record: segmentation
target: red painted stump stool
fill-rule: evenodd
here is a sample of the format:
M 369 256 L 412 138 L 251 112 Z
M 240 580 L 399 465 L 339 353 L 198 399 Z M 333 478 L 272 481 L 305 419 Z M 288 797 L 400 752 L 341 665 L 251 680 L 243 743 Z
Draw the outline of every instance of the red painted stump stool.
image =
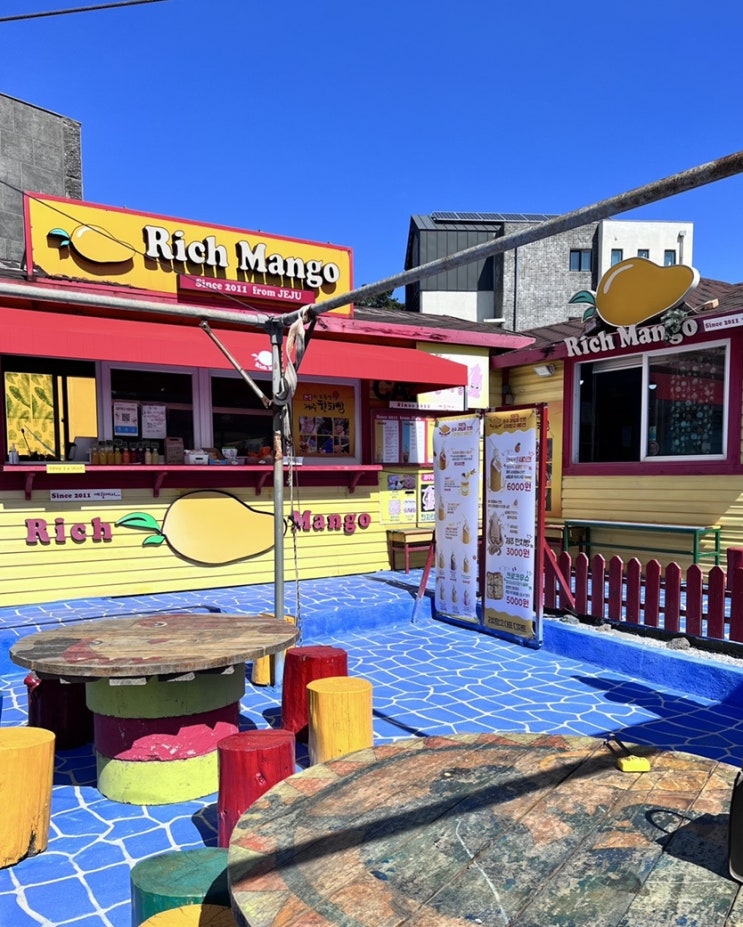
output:
M 318 679 L 348 675 L 348 661 L 346 651 L 340 648 L 322 645 L 291 648 L 286 651 L 282 695 L 282 728 L 293 732 L 298 741 L 307 742 L 308 733 L 307 684 Z
M 33 672 L 27 675 L 24 680 L 27 689 L 28 709 L 28 726 L 39 727 L 52 731 L 56 736 L 56 749 L 70 749 L 89 743 L 93 740 L 93 715 L 86 703 L 85 685 L 77 683 L 64 683 L 56 678 L 41 679 Z
M 218 847 L 228 847 L 231 835 L 235 825 L 246 809 L 270 788 L 296 772 L 294 733 L 286 730 L 263 729 L 242 732 L 225 737 L 217 744 L 219 779 L 218 804 Z

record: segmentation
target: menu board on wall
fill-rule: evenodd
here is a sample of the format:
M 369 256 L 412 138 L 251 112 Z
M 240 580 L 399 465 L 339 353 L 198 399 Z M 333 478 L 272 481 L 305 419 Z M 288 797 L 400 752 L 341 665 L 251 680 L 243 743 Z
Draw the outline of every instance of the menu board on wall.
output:
M 537 487 L 537 455 L 538 411 L 534 408 L 487 413 L 484 419 L 485 451 L 484 532 L 485 542 L 484 561 L 483 622 L 485 626 L 510 636 L 531 641 L 539 637 L 534 606 L 535 570 L 535 530 Z
M 443 616 L 471 622 L 477 621 L 477 589 L 478 575 L 477 558 L 478 536 L 478 489 L 480 481 L 480 417 L 471 415 L 437 420 L 433 436 L 435 502 L 436 506 L 435 528 L 436 568 L 435 605 L 437 613 Z
M 384 414 L 376 413 L 374 421 L 375 462 L 379 463 L 403 465 L 408 464 L 431 464 L 433 419 L 429 417 L 399 414 Z

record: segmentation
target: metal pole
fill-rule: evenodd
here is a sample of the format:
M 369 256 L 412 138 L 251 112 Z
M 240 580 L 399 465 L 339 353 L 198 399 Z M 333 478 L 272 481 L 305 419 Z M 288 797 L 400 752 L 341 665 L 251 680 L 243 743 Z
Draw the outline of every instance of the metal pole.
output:
M 347 293 L 332 297 L 311 308 L 312 312 L 318 314 L 428 278 L 444 271 L 588 224 L 737 174 L 743 172 L 743 150 L 724 157 L 681 172 L 546 221 L 530 228 L 496 239 L 492 239 L 456 253 L 407 270 L 373 284 L 365 285 Z M 283 317 L 287 326 L 300 315 L 298 310 Z
M 283 458 L 283 446 L 284 422 L 287 411 L 287 405 L 277 403 L 276 398 L 282 391 L 282 373 L 281 350 L 283 331 L 283 326 L 276 320 L 268 325 L 271 342 L 272 356 L 272 377 L 273 397 L 272 440 L 274 459 L 273 467 L 274 501 L 274 613 L 275 619 L 283 619 L 285 615 L 284 592 L 284 525 Z

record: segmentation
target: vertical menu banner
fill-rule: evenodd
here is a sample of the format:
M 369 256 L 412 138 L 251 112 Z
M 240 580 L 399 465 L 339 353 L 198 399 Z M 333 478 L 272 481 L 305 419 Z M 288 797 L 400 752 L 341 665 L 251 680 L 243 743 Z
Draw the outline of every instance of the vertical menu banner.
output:
M 480 417 L 476 415 L 438 419 L 433 436 L 435 509 L 436 582 L 435 591 L 435 609 L 438 614 L 459 620 L 473 622 L 477 621 L 477 601 L 478 573 L 477 558 L 479 511 L 478 499 L 481 477 L 480 454 Z
M 537 495 L 537 443 L 539 416 L 537 407 L 487 413 L 484 418 L 484 456 L 485 480 L 483 512 L 484 559 L 483 626 L 507 636 L 537 642 L 541 636 L 534 607 L 535 571 L 535 526 Z

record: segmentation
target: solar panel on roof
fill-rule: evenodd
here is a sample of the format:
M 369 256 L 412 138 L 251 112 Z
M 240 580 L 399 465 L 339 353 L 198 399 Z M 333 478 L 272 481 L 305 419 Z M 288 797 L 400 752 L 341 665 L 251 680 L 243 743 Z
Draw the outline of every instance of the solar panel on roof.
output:
M 524 214 L 524 219 L 528 221 L 539 221 L 537 222 L 545 221 L 554 217 L 547 214 Z
M 497 221 L 499 222 L 504 220 L 504 214 L 500 213 L 490 212 L 480 213 L 480 216 L 483 221 Z
M 456 220 L 458 214 L 455 212 L 435 212 L 431 214 L 431 219 L 434 221 L 447 221 Z
M 504 220 L 509 221 L 523 221 L 523 215 L 519 213 L 508 213 L 503 215 Z

